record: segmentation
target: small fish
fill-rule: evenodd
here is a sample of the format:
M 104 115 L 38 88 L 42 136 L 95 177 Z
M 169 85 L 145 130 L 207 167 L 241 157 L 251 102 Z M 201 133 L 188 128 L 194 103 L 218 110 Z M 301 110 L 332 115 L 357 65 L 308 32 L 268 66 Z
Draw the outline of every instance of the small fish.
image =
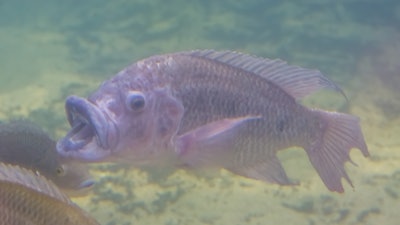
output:
M 72 128 L 65 137 L 58 141 L 57 150 L 62 155 L 86 161 L 127 161 L 134 165 L 170 165 L 194 168 L 224 168 L 245 177 L 286 185 L 292 184 L 275 154 L 279 151 L 293 146 L 304 147 L 312 164 L 329 190 L 339 192 L 344 191 L 341 181 L 343 177 L 352 185 L 344 167 L 345 161 L 350 161 L 349 152 L 353 147 L 360 149 L 364 156 L 369 155 L 357 117 L 346 114 L 307 108 L 298 103 L 298 100 L 320 89 L 327 88 L 344 94 L 340 88 L 318 71 L 289 65 L 285 61 L 260 58 L 241 53 L 228 51 L 198 50 L 154 56 L 137 62 L 129 66 L 104 83 L 87 99 L 75 96 L 67 97 L 65 105 L 68 119 Z
M 85 166 L 80 163 L 69 160 L 63 160 L 56 151 L 56 141 L 50 138 L 48 134 L 43 131 L 40 127 L 27 120 L 14 120 L 7 123 L 0 124 L 0 162 L 21 166 L 31 170 L 36 171 L 50 179 L 63 190 L 72 195 L 80 195 L 84 193 L 92 187 L 94 182 Z
M 62 192 L 50 181 L 44 177 L 30 170 L 14 165 L 0 163 L 0 224 L 9 225 L 25 224 L 40 225 L 53 225 L 57 224 L 72 225 L 90 225 L 99 224 L 85 212 L 77 206 Z

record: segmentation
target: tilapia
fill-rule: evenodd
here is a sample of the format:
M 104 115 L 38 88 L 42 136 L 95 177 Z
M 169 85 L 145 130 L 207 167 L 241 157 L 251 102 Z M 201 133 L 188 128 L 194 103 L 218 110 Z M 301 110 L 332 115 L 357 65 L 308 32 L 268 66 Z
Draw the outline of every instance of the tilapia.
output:
M 18 166 L 0 163 L 0 224 L 9 225 L 20 225 L 24 224 L 39 225 L 90 225 L 99 224 L 85 212 L 76 205 L 61 191 L 50 181 L 44 177 L 32 171 Z
M 94 182 L 86 166 L 81 163 L 75 162 L 68 159 L 63 160 L 56 151 L 56 141 L 51 138 L 48 134 L 37 125 L 27 120 L 13 120 L 9 122 L 0 124 L 0 162 L 21 166 L 31 170 L 38 172 L 54 182 L 57 186 L 71 195 L 79 195 L 84 193 L 92 187 Z
M 325 87 L 344 94 L 338 86 L 318 71 L 290 65 L 279 59 L 273 60 L 230 51 L 197 50 L 153 56 L 139 61 L 127 67 L 105 82 L 86 99 L 75 96 L 68 96 L 65 104 L 68 120 L 72 128 L 57 144 L 57 150 L 61 155 L 91 162 L 101 161 L 128 162 L 137 166 L 166 166 L 171 165 L 184 168 L 224 168 L 245 177 L 286 185 L 294 184 L 289 179 L 276 155 L 278 151 L 295 146 L 304 148 L 312 164 L 329 190 L 343 193 L 342 177 L 352 186 L 344 167 L 345 162 L 351 161 L 349 153 L 352 148 L 359 148 L 364 156 L 369 155 L 357 117 L 342 113 L 307 108 L 298 102 L 304 97 Z

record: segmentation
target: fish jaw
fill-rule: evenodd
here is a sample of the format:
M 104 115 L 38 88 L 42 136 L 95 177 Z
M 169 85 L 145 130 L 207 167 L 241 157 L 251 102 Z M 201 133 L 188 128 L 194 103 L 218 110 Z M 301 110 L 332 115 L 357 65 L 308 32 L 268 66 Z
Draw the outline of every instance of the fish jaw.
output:
M 113 149 L 118 144 L 118 130 L 115 124 L 106 113 L 94 104 L 83 98 L 75 96 L 69 96 L 66 100 L 65 106 L 68 120 L 72 128 L 71 129 L 64 138 L 60 139 L 57 143 L 57 150 L 60 155 L 64 157 L 68 157 L 78 159 L 82 161 L 88 161 L 93 162 L 100 161 L 110 155 Z
M 89 180 L 85 180 L 80 183 L 79 183 L 77 187 L 68 188 L 64 188 L 60 187 L 60 189 L 70 197 L 78 197 L 87 195 L 93 188 L 96 182 L 92 179 L 87 179 Z

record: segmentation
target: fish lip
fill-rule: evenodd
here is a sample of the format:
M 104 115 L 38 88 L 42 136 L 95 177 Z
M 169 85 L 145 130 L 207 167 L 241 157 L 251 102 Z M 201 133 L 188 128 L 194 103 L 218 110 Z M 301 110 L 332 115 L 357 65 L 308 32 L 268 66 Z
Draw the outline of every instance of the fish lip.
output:
M 99 109 L 96 105 L 85 99 L 77 96 L 69 96 L 66 100 L 65 107 L 69 123 L 72 127 L 65 137 L 60 140 L 57 144 L 57 150 L 65 152 L 84 151 L 84 147 L 95 140 L 97 142 L 97 146 L 104 150 L 110 149 L 115 147 L 117 141 L 116 128 L 115 124 L 110 120 L 106 113 Z
M 73 197 L 77 197 L 86 196 L 93 188 L 96 183 L 96 181 L 92 179 L 88 179 L 88 180 L 83 181 L 77 186 L 67 188 L 63 187 L 60 187 L 68 196 Z
M 93 187 L 95 183 L 96 182 L 92 179 L 87 179 L 89 180 L 86 180 L 80 183 L 78 188 L 81 189 L 89 189 Z

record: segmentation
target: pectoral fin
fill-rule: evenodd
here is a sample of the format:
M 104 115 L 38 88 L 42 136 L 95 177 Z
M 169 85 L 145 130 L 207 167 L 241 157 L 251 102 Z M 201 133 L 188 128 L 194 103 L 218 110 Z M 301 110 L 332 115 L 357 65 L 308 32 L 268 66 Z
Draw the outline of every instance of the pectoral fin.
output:
M 177 152 L 179 157 L 185 165 L 192 167 L 204 167 L 208 166 L 223 167 L 224 163 L 233 156 L 232 150 L 234 146 L 234 141 L 237 137 L 240 125 L 250 120 L 260 118 L 259 116 L 245 116 L 234 118 L 224 119 L 212 122 L 190 131 L 178 137 L 177 142 Z

